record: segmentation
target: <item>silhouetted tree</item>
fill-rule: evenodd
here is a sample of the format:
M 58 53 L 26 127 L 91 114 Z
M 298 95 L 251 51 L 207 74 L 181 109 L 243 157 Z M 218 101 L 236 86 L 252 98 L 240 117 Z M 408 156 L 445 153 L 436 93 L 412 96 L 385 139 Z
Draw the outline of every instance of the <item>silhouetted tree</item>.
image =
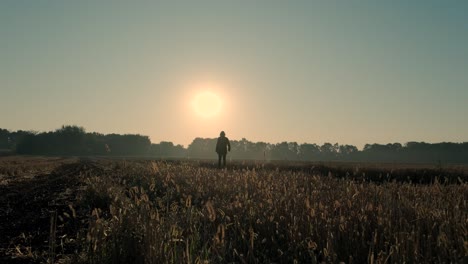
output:
M 303 160 L 308 160 L 310 161 L 315 160 L 319 160 L 321 151 L 320 150 L 320 146 L 319 146 L 316 144 L 311 144 L 305 143 L 300 145 L 300 159 Z
M 216 138 L 211 139 L 209 138 L 195 138 L 192 143 L 188 146 L 188 156 L 194 158 L 213 158 L 215 152 L 216 142 Z
M 212 159 L 215 155 L 216 138 L 195 138 L 187 149 L 180 145 L 175 145 L 171 142 L 163 141 L 158 144 L 152 144 L 147 136 L 137 135 L 130 135 L 87 133 L 84 128 L 77 126 L 64 126 L 52 132 L 16 131 L 11 132 L 5 129 L 0 129 L 0 149 L 12 150 L 19 154 L 60 155 L 145 155 L 164 158 L 179 158 L 186 157 L 193 158 Z M 262 142 L 252 142 L 243 137 L 240 141 L 231 140 L 231 152 L 230 157 L 234 159 L 323 161 L 399 162 L 450 163 L 468 163 L 468 142 L 458 143 L 445 142 L 437 143 L 430 143 L 410 141 L 404 145 L 399 143 L 379 144 L 366 144 L 360 152 L 354 145 L 344 145 L 325 143 L 321 146 L 306 143 L 299 145 L 295 142 L 284 142 L 273 144 Z
M 0 128 L 0 149 L 10 149 L 11 145 L 9 136 L 10 134 L 10 132 L 8 130 Z
M 294 160 L 298 159 L 298 146 L 296 142 L 289 142 L 291 143 L 285 142 L 275 144 L 271 151 L 271 155 L 272 159 L 279 160 Z
M 169 142 L 163 141 L 158 144 L 151 144 L 149 155 L 164 158 L 183 158 L 187 156 L 187 151 L 183 146 L 179 145 L 175 145 L 171 142 Z

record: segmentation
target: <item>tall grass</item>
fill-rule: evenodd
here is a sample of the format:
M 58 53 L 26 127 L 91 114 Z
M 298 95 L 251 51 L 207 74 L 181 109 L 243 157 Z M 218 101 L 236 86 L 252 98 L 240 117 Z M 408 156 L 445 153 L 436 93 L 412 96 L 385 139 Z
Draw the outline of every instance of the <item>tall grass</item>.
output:
M 283 172 L 260 168 L 233 170 L 220 170 L 198 167 L 188 164 L 169 164 L 162 162 L 121 162 L 108 167 L 102 175 L 88 178 L 88 189 L 82 202 L 93 206 L 87 237 L 84 262 L 97 263 L 318 263 L 323 261 L 334 263 L 422 263 L 426 262 L 449 263 L 462 263 L 468 254 L 468 185 L 464 183 L 456 185 L 444 185 L 437 183 L 429 185 L 416 185 L 392 182 L 380 184 L 358 182 L 327 176 L 310 175 L 302 172 Z

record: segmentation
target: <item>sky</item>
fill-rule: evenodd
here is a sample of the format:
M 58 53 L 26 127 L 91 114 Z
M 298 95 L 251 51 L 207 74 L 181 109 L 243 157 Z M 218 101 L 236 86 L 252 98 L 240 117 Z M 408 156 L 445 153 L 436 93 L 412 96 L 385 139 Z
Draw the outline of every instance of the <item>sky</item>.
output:
M 90 132 L 148 135 L 153 143 L 169 141 L 186 146 L 196 137 L 215 138 L 223 129 L 230 139 L 270 142 L 295 141 L 321 144 L 325 142 L 356 145 L 360 148 L 367 143 L 468 141 L 468 1 L 246 1 L 38 1 L 9 0 L 0 2 L 0 129 L 50 131 L 65 125 L 80 125 Z

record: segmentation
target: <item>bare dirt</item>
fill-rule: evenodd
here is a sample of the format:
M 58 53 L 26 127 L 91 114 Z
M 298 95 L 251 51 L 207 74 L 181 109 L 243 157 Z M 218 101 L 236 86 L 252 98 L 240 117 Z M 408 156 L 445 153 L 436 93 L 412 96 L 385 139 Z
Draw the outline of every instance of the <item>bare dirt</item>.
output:
M 0 160 L 0 263 L 44 263 L 51 254 L 55 255 L 56 259 L 72 255 L 79 250 L 77 241 L 80 237 L 80 230 L 86 227 L 87 208 L 80 208 L 77 200 L 84 185 L 83 180 L 87 171 L 92 170 L 88 162 L 84 162 L 77 159 L 39 158 L 9 158 Z M 51 218 L 56 219 L 56 224 L 52 226 L 56 229 L 54 246 L 55 252 L 50 251 Z

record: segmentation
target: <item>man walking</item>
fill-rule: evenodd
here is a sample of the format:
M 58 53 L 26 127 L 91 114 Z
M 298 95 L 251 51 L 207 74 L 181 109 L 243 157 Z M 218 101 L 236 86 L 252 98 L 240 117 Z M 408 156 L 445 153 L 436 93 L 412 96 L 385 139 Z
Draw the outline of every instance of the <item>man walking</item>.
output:
M 218 168 L 221 168 L 221 159 L 223 162 L 223 167 L 227 166 L 226 165 L 226 157 L 228 150 L 229 152 L 231 148 L 229 140 L 225 135 L 225 131 L 221 131 L 220 136 L 217 141 L 216 147 L 216 151 L 218 155 Z

